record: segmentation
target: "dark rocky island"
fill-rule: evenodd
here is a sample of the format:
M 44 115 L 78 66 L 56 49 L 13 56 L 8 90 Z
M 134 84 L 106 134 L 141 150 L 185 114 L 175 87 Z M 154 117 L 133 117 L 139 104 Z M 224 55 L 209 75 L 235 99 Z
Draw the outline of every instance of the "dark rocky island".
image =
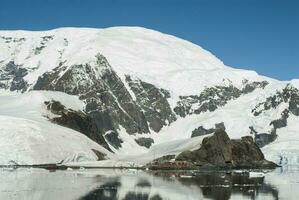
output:
M 176 157 L 172 156 L 166 156 L 157 159 L 148 165 L 149 168 L 156 169 L 206 169 L 221 168 L 226 169 L 265 168 L 273 168 L 278 167 L 276 164 L 270 161 L 266 160 L 261 150 L 254 141 L 252 137 L 248 136 L 242 138 L 237 140 L 235 139 L 230 139 L 224 129 L 217 129 L 214 134 L 203 139 L 202 143 L 199 149 L 192 151 L 187 151 L 183 152 Z

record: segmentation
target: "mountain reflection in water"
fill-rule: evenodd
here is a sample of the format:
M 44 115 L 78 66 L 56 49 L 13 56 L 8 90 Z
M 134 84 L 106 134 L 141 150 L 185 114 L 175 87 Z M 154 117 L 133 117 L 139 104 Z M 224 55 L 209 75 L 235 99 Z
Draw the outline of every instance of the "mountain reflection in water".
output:
M 217 200 L 240 199 L 298 199 L 299 193 L 299 170 L 295 169 L 279 169 L 265 173 L 257 172 L 250 173 L 241 171 L 227 172 L 200 172 L 195 173 L 185 172 L 147 172 L 141 171 L 97 169 L 62 171 L 51 172 L 40 169 L 18 169 L 14 170 L 0 169 L 0 199 L 13 200 L 54 200 L 58 199 L 71 200 L 187 200 L 208 199 Z

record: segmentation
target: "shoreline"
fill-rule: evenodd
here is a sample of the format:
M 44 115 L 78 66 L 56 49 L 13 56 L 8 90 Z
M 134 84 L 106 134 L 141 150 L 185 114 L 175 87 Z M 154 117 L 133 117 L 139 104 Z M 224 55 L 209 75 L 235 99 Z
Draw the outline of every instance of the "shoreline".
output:
M 22 168 L 36 168 L 43 169 L 51 171 L 58 170 L 62 170 L 74 169 L 72 170 L 81 169 L 124 169 L 131 170 L 152 171 L 163 171 L 167 172 L 176 171 L 190 171 L 188 172 L 196 171 L 200 172 L 201 171 L 210 171 L 219 172 L 223 171 L 224 172 L 238 170 L 251 171 L 270 170 L 274 170 L 278 168 L 281 168 L 283 166 L 278 166 L 273 168 L 267 167 L 262 168 L 252 167 L 223 167 L 211 166 L 207 167 L 189 168 L 178 168 L 148 167 L 136 167 L 120 166 L 114 167 L 116 166 L 91 166 L 77 165 L 79 166 L 74 165 L 70 166 L 66 165 L 52 164 L 42 164 L 38 165 L 0 165 L 0 169 L 3 168 L 15 169 Z

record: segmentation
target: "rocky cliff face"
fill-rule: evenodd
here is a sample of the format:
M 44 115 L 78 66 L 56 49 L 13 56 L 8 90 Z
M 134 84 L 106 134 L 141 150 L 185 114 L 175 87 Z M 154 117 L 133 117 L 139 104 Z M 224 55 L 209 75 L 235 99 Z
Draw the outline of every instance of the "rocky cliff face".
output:
M 119 125 L 123 126 L 129 134 L 140 133 L 147 133 L 149 132 L 145 117 L 138 105 L 136 105 L 120 79 L 111 68 L 105 57 L 101 55 L 97 55 L 97 59 L 95 63 L 91 64 L 67 66 L 61 66 L 55 69 L 51 72 L 47 72 L 40 77 L 32 89 L 37 90 L 46 90 L 61 91 L 67 93 L 67 94 L 78 95 L 82 101 L 86 103 L 85 111 L 93 118 L 96 118 L 101 128 L 103 133 L 110 130 L 116 131 L 119 127 Z
M 149 134 L 149 128 L 157 132 L 165 125 L 174 121 L 175 117 L 171 110 L 167 101 L 167 91 L 161 90 L 150 84 L 139 81 L 134 81 L 128 76 L 126 80 L 134 93 L 136 100 L 134 100 L 119 77 L 113 70 L 104 56 L 98 54 L 96 63 L 91 64 L 67 66 L 60 65 L 52 71 L 44 74 L 39 78 L 33 88 L 35 90 L 48 90 L 59 91 L 74 95 L 78 95 L 81 100 L 85 102 L 86 106 L 84 111 L 96 127 L 97 134 L 105 137 L 108 143 L 117 149 L 121 146 L 122 141 L 118 136 L 118 131 L 120 126 L 124 128 L 128 134 Z M 141 144 L 139 141 L 137 144 Z
M 46 101 L 45 104 L 48 110 L 56 116 L 52 117 L 48 117 L 52 122 L 72 129 L 82 133 L 108 150 L 111 151 L 110 147 L 109 146 L 101 133 L 100 129 L 97 125 L 97 123 L 94 119 L 90 117 L 85 113 L 81 111 L 77 111 L 70 109 L 67 108 L 58 101 L 53 100 L 51 101 Z
M 167 100 L 170 96 L 169 92 L 164 89 L 160 89 L 151 84 L 142 81 L 138 79 L 133 81 L 130 76 L 126 76 L 126 81 L 130 87 L 136 98 L 136 103 L 140 106 L 143 111 L 150 128 L 156 132 L 159 132 L 163 126 L 168 125 L 177 119 L 169 104 Z
M 108 143 L 116 149 L 120 148 L 123 142 L 118 133 L 120 126 L 124 128 L 128 134 L 150 134 L 150 129 L 156 132 L 160 131 L 162 127 L 168 125 L 177 119 L 167 100 L 171 96 L 167 90 L 157 88 L 153 85 L 137 79 L 133 80 L 130 76 L 126 76 L 125 83 L 118 76 L 113 70 L 107 60 L 103 55 L 99 54 L 96 57 L 96 62 L 82 65 L 77 65 L 67 66 L 62 63 L 57 67 L 51 71 L 45 73 L 39 77 L 32 90 L 48 90 L 64 92 L 73 95 L 78 95 L 81 100 L 85 102 L 85 108 L 84 112 L 90 123 L 95 127 L 93 131 L 88 130 L 102 139 L 97 139 L 93 136 L 90 138 L 109 149 L 102 138 L 103 136 Z M 150 147 L 154 141 L 150 138 L 136 139 L 136 143 L 141 146 Z M 70 116 L 64 115 L 61 123 L 69 127 L 67 124 L 70 123 L 74 125 L 73 116 Z M 124 85 L 129 84 L 130 92 Z M 21 88 L 24 92 L 27 88 Z M 81 132 L 83 129 L 75 129 Z M 68 111 L 68 115 L 72 113 Z
M 263 88 L 269 83 L 265 81 L 261 82 L 255 82 L 249 83 L 245 79 L 243 89 L 238 89 L 232 85 L 226 86 L 219 86 L 207 88 L 199 95 L 184 96 L 180 96 L 180 101 L 177 102 L 177 106 L 174 109 L 175 112 L 182 117 L 186 117 L 187 115 L 196 114 L 200 114 L 208 111 L 212 112 L 228 103 L 228 101 L 239 98 L 241 95 L 250 93 L 251 92 L 258 88 Z

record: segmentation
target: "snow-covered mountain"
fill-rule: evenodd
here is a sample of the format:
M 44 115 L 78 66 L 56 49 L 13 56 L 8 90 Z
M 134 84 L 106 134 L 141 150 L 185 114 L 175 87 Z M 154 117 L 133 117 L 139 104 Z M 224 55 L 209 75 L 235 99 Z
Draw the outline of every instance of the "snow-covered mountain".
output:
M 77 161 L 94 161 L 106 157 L 111 164 L 120 161 L 134 162 L 143 164 L 156 157 L 198 148 L 203 137 L 214 132 L 216 128 L 225 128 L 231 139 L 251 135 L 260 146 L 268 159 L 272 160 L 279 164 L 299 164 L 299 80 L 288 81 L 283 82 L 259 75 L 253 71 L 237 69 L 226 66 L 217 58 L 209 52 L 196 45 L 184 40 L 152 30 L 136 27 L 115 27 L 103 29 L 75 28 L 64 28 L 41 32 L 21 31 L 0 31 L 0 138 L 0 164 L 34 164 Z

